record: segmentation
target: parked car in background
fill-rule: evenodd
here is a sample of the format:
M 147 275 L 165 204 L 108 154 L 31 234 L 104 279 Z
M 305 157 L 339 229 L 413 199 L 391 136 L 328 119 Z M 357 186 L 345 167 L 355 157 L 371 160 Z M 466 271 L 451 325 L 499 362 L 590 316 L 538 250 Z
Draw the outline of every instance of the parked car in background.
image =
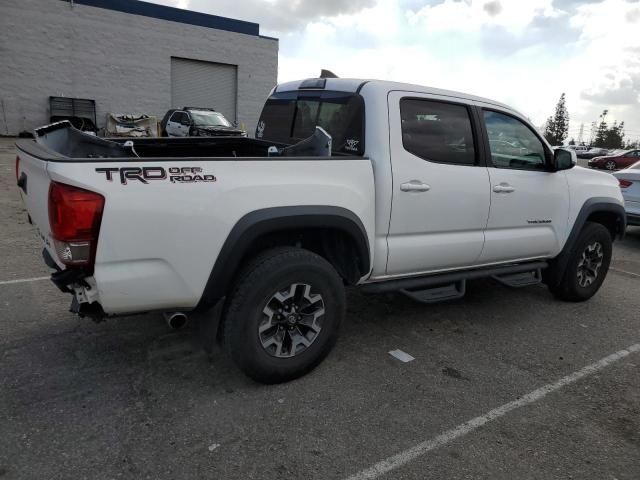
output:
M 605 169 L 611 171 L 627 168 L 640 160 L 640 150 L 618 150 L 619 153 L 615 153 L 603 156 L 595 157 L 588 161 L 588 165 L 590 168 Z
M 162 136 L 175 137 L 202 136 L 247 136 L 247 132 L 239 128 L 224 117 L 222 113 L 209 108 L 183 107 L 183 109 L 171 109 L 165 115 L 161 123 Z
M 627 224 L 630 225 L 640 226 L 640 161 L 625 169 L 621 170 L 613 174 L 618 179 L 623 197 L 625 201 L 625 208 L 627 216 Z
M 590 159 L 599 156 L 605 156 L 611 154 L 607 149 L 594 147 L 587 150 L 582 150 L 576 152 L 578 158 L 586 159 Z
M 569 145 L 565 148 L 572 150 L 574 150 L 576 153 L 577 154 L 588 151 L 589 149 L 590 148 L 584 145 Z

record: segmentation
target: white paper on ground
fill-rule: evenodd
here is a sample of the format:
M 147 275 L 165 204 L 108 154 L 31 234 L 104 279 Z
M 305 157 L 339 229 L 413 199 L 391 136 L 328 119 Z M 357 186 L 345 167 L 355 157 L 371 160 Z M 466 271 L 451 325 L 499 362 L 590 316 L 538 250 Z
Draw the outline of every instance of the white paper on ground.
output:
M 399 360 L 406 363 L 416 359 L 415 358 L 403 351 L 398 349 L 390 351 L 388 353 Z

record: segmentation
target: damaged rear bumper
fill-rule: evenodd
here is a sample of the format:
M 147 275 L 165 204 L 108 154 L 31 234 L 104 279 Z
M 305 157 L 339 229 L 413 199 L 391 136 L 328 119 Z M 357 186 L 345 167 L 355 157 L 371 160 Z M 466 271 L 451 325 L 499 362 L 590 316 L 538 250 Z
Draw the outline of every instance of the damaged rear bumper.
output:
M 70 312 L 74 313 L 83 318 L 88 317 L 97 322 L 103 321 L 107 315 L 98 301 L 91 301 L 91 295 L 87 295 L 94 289 L 87 280 L 88 274 L 82 270 L 78 269 L 70 269 L 62 270 L 56 263 L 46 249 L 43 249 L 42 255 L 46 265 L 55 270 L 51 275 L 51 280 L 61 292 L 73 294 L 73 297 L 70 308 Z

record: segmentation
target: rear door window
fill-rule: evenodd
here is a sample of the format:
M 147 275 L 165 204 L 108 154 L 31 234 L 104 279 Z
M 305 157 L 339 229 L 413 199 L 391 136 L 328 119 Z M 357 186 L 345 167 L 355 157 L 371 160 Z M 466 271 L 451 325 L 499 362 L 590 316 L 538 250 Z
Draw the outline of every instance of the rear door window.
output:
M 298 91 L 275 93 L 266 102 L 256 129 L 256 138 L 289 144 L 293 144 L 312 135 L 316 126 L 320 126 L 332 136 L 332 148 L 334 152 L 356 155 L 364 155 L 364 103 L 360 95 L 347 92 L 323 91 Z
M 462 105 L 423 99 L 404 98 L 400 102 L 402 141 L 405 150 L 427 161 L 460 165 L 474 165 L 476 161 L 476 154 L 472 126 L 468 108 Z

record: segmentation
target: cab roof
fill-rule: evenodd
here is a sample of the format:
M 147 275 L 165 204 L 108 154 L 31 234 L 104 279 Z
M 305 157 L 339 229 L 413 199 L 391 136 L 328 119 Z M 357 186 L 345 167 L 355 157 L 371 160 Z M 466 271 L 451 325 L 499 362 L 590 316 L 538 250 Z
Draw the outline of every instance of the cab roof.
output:
M 385 95 L 392 91 L 396 90 L 428 94 L 450 97 L 467 101 L 481 102 L 503 108 L 518 113 L 511 107 L 502 103 L 489 99 L 460 92 L 437 88 L 413 84 L 382 80 L 368 79 L 342 78 L 313 78 L 309 79 L 292 81 L 280 84 L 276 86 L 272 93 L 301 90 L 328 90 L 358 93 L 366 89 L 367 93 L 376 91 Z

